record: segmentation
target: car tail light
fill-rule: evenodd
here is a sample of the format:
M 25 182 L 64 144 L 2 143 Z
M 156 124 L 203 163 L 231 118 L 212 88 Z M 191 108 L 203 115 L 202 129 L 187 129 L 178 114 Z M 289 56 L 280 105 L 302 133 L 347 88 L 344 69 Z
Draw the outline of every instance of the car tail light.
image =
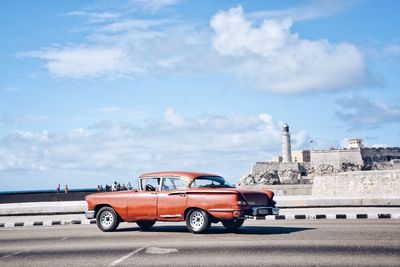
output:
M 247 202 L 243 200 L 239 200 L 238 202 L 237 200 L 237 204 L 240 206 L 246 206 L 247 204 Z
M 243 214 L 239 211 L 234 211 L 233 213 L 233 217 L 241 217 L 242 215 Z

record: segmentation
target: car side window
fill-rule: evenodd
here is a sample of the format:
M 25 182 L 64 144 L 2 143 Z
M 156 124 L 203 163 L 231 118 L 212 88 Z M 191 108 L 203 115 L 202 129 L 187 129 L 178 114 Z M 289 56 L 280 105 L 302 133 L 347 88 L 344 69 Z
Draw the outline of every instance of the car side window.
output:
M 160 178 L 144 178 L 146 179 L 141 179 L 141 187 L 142 191 L 156 191 L 159 187 L 160 182 Z
M 188 188 L 187 187 L 189 183 L 189 182 L 185 180 L 177 178 L 165 178 L 164 177 L 163 182 L 161 189 L 163 191 L 168 191 L 176 189 Z

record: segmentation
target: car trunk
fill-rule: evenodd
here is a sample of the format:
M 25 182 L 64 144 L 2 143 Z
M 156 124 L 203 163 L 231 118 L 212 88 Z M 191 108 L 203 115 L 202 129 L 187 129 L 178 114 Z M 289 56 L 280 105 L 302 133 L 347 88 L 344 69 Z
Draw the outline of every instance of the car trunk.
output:
M 252 190 L 238 190 L 242 195 L 247 203 L 251 206 L 270 206 L 272 201 L 268 196 L 266 193 L 260 191 Z

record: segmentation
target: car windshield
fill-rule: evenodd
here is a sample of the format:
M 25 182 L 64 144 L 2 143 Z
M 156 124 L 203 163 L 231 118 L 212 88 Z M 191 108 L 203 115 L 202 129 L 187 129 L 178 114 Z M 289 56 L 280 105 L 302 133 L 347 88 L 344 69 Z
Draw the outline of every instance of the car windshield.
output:
M 224 178 L 219 176 L 201 176 L 199 177 L 198 177 L 192 182 L 191 187 L 194 188 L 204 187 L 213 188 L 217 187 L 219 188 L 223 187 L 227 188 L 231 188 L 235 187 L 226 182 Z

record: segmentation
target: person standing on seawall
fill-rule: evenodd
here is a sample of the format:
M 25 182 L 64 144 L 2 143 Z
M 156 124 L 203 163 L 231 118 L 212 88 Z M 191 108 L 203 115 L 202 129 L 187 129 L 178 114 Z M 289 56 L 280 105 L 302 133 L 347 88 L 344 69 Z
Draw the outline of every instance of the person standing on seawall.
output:
M 65 193 L 66 194 L 67 194 L 69 189 L 67 184 L 66 183 L 64 191 Z

